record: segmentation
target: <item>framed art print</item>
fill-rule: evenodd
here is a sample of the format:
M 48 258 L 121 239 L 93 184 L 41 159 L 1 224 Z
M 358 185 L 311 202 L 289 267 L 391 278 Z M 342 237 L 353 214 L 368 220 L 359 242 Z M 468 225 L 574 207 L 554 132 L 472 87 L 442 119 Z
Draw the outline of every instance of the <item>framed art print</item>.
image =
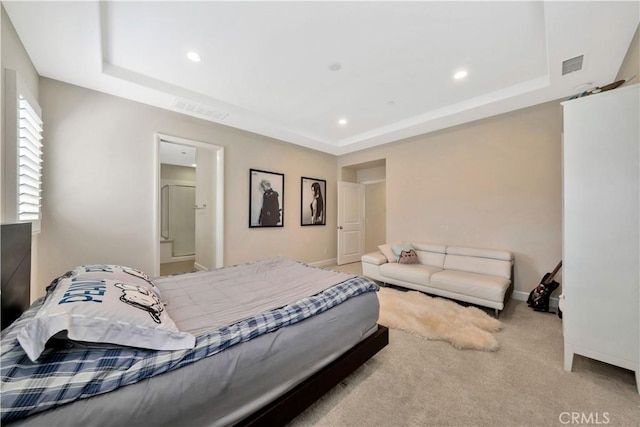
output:
M 255 169 L 250 169 L 249 212 L 249 228 L 262 227 L 283 227 L 284 223 L 284 174 L 259 170 Z
M 326 181 L 321 179 L 302 177 L 301 180 L 301 226 L 316 225 L 326 225 Z

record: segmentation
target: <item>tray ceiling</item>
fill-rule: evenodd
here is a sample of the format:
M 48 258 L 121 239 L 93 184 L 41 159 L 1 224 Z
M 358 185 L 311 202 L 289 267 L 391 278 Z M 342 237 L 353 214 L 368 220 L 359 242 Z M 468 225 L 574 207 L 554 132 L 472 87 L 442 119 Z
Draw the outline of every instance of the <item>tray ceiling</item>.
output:
M 639 2 L 177 2 L 105 2 L 7 1 L 2 2 L 39 74 L 44 76 L 334 154 L 342 154 L 560 98 L 614 81 L 640 19 Z M 562 76 L 562 61 L 584 54 L 583 69 Z M 188 52 L 197 52 L 200 62 L 188 60 Z M 455 72 L 466 70 L 466 78 L 453 79 Z

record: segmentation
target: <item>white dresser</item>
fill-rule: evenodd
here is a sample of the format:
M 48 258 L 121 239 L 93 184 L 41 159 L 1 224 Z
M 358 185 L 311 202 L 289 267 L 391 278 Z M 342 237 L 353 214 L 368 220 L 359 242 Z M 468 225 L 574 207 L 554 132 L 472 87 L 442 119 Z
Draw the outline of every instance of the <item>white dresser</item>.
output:
M 564 102 L 563 177 L 563 225 L 564 365 L 565 371 L 571 371 L 575 353 L 584 356 L 635 371 L 637 384 L 640 391 L 640 195 L 640 85 L 633 85 L 598 94 Z

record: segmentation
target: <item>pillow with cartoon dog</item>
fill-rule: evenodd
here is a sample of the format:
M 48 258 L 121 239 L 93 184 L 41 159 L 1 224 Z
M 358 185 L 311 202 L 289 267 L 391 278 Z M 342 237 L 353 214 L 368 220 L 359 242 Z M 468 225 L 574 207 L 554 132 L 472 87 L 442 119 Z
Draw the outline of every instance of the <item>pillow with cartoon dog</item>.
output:
M 31 361 L 35 362 L 43 351 L 48 340 L 58 334 L 66 331 L 66 336 L 69 340 L 93 343 L 104 343 L 158 350 L 176 350 L 193 348 L 195 344 L 195 337 L 188 333 L 180 331 L 165 310 L 164 305 L 155 293 L 148 288 L 139 284 L 108 278 L 91 278 L 76 276 L 57 278 L 57 284 L 50 289 L 45 301 L 34 318 L 30 320 L 18 334 L 17 339 Z
M 107 264 L 93 264 L 91 265 L 84 265 L 77 267 L 70 272 L 69 275 L 86 278 L 101 278 L 117 280 L 147 287 L 151 290 L 162 300 L 162 297 L 159 289 L 147 274 L 138 269 L 131 267 Z

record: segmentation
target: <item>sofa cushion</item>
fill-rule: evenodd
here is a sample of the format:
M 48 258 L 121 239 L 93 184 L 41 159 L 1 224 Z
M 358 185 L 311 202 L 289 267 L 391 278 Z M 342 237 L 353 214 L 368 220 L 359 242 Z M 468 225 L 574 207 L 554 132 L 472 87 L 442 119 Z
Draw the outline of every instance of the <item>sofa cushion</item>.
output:
M 386 278 L 428 286 L 430 276 L 435 273 L 441 271 L 441 269 L 436 267 L 421 265 L 423 264 L 408 264 L 386 263 L 380 266 L 380 273 L 382 277 L 388 277 Z
M 502 302 L 506 291 L 510 284 L 510 280 L 505 278 L 481 274 L 451 270 L 445 270 L 435 273 L 431 276 L 429 286 L 435 288 L 497 302 Z
M 446 250 L 446 246 L 438 244 L 413 242 L 412 244 L 418 256 L 420 264 L 438 267 L 439 268 L 443 268 L 444 264 L 445 254 Z
M 448 246 L 446 250 L 446 254 L 456 255 L 460 255 L 484 258 L 488 258 L 501 260 L 506 261 L 510 261 L 513 259 L 513 255 L 511 252 L 507 251 L 492 249 L 477 248 L 471 247 L 452 246 Z
M 383 253 L 389 263 L 393 263 L 397 262 L 397 259 L 392 249 L 393 244 L 384 244 L 378 246 L 379 250 Z
M 363 255 L 361 258 L 361 262 L 376 265 L 380 265 L 386 263 L 387 263 L 387 258 L 380 252 L 374 252 Z
M 442 269 L 444 266 L 445 255 L 443 254 L 436 253 L 418 250 L 416 251 L 420 264 L 436 267 Z
M 412 246 L 417 250 L 444 254 L 446 253 L 446 246 L 441 244 L 428 243 L 416 242 L 412 242 Z
M 496 276 L 507 279 L 510 279 L 511 275 L 511 269 L 512 265 L 511 261 L 478 257 L 472 256 L 457 255 L 447 254 L 444 263 L 444 269 L 449 270 L 456 270 L 473 273 Z

